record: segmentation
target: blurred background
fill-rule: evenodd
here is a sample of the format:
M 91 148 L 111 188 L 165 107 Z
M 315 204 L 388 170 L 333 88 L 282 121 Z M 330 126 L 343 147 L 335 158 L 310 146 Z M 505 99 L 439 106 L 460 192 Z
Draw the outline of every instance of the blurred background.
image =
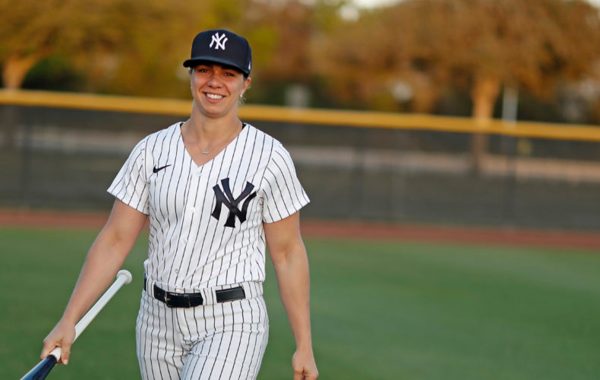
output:
M 192 39 L 200 29 L 224 27 L 246 36 L 254 49 L 253 83 L 239 116 L 280 140 L 290 150 L 303 184 L 312 201 L 303 211 L 303 232 L 311 260 L 312 306 L 315 352 L 323 379 L 597 379 L 600 372 L 600 254 L 600 213 L 600 2 L 575 0 L 201 0 L 0 0 L 0 290 L 0 337 L 0 378 L 19 378 L 36 362 L 41 341 L 62 313 L 85 254 L 114 200 L 105 191 L 135 144 L 146 135 L 188 117 L 191 107 L 188 74 L 181 64 L 189 56 Z M 118 295 L 79 342 L 69 368 L 55 369 L 57 379 L 137 379 L 133 331 L 148 243 L 142 238 L 124 265 L 134 273 L 134 284 Z M 267 262 L 266 298 L 271 318 L 271 336 L 260 379 L 287 379 L 293 341 L 278 295 L 272 267 Z
M 445 224 L 592 229 L 600 227 L 600 152 L 598 148 L 600 113 L 600 20 L 597 6 L 590 1 L 542 0 L 524 2 L 517 0 L 417 0 L 393 1 L 292 0 L 186 1 L 87 0 L 1 1 L 0 60 L 3 87 L 0 110 L 0 142 L 2 149 L 0 196 L 1 207 L 106 210 L 112 201 L 104 191 L 134 143 L 147 134 L 184 118 L 189 111 L 188 77 L 181 63 L 188 56 L 192 37 L 203 28 L 226 27 L 248 37 L 254 49 L 253 84 L 241 116 L 280 139 L 292 152 L 302 179 L 314 202 L 305 211 L 309 218 Z M 67 101 L 60 95 L 75 93 L 120 96 L 85 100 L 75 97 Z M 131 105 L 138 101 L 156 100 L 142 108 Z M 259 106 L 271 106 L 268 119 Z

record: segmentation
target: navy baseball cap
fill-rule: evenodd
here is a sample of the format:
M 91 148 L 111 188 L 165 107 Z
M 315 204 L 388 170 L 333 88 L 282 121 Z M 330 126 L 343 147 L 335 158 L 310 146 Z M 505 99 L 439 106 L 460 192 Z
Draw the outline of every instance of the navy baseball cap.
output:
M 191 58 L 183 62 L 183 67 L 192 67 L 197 65 L 202 62 L 214 62 L 233 67 L 239 70 L 246 76 L 250 74 L 252 62 L 251 51 L 250 45 L 246 39 L 230 31 L 223 29 L 216 29 L 201 32 L 194 38 L 191 51 Z

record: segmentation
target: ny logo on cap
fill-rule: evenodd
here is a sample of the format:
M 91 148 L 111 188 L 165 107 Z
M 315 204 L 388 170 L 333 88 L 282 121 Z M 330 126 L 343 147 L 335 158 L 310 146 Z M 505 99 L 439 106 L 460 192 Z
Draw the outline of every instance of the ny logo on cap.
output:
M 225 34 L 226 33 L 221 34 L 220 36 L 218 32 L 214 34 L 213 33 L 211 41 L 209 45 L 209 48 L 213 48 L 213 44 L 214 46 L 215 51 L 216 50 L 220 49 L 225 50 L 225 44 L 228 40 L 228 39 Z

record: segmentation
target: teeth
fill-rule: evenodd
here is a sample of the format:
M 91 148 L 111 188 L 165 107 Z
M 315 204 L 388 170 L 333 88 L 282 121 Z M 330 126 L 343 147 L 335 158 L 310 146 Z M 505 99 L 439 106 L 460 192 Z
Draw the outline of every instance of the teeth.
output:
M 214 99 L 216 100 L 221 99 L 224 97 L 220 95 L 207 93 L 207 97 L 209 97 L 210 99 Z

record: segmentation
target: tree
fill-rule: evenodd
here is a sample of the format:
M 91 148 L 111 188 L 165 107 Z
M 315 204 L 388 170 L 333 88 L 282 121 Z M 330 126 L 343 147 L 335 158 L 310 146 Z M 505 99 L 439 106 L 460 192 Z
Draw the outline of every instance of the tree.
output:
M 77 72 L 81 78 L 80 90 L 147 96 L 185 96 L 189 94 L 185 83 L 186 75 L 181 63 L 189 54 L 191 40 L 200 29 L 225 27 L 244 35 L 250 40 L 254 50 L 254 75 L 263 85 L 250 93 L 251 97 L 264 100 L 270 88 L 292 81 L 307 83 L 315 77 L 310 58 L 313 37 L 327 35 L 326 28 L 330 28 L 337 20 L 337 11 L 346 0 L 315 0 L 310 3 L 302 0 L 221 0 L 186 1 L 182 0 L 49 0 L 42 2 L 31 0 L 10 1 L 0 0 L 0 60 L 4 87 L 16 89 L 21 87 L 26 76 L 35 65 L 47 62 L 63 62 L 65 66 Z
M 327 53 L 322 59 L 329 63 L 322 65 L 337 81 L 360 90 L 362 96 L 386 87 L 395 78 L 414 78 L 416 74 L 430 76 L 438 86 L 461 85 L 470 89 L 473 117 L 483 123 L 493 116 L 493 108 L 503 85 L 521 87 L 541 96 L 549 94 L 556 84 L 562 80 L 580 77 L 600 58 L 600 15 L 597 9 L 582 0 L 407 0 L 392 6 L 366 14 L 352 32 L 347 28 L 340 32 L 323 51 Z M 485 138 L 474 138 L 475 170 L 479 167 L 481 154 L 485 148 Z M 360 75 L 353 79 L 351 73 L 369 72 L 369 81 Z
M 113 16 L 118 16 L 117 9 L 122 0 L 92 0 L 88 1 L 68 0 L 48 0 L 43 2 L 27 0 L 18 1 L 0 0 L 0 11 L 2 15 L 2 23 L 0 23 L 0 59 L 3 63 L 2 79 L 5 87 L 12 89 L 19 88 L 27 72 L 39 61 L 53 54 L 70 53 L 84 54 L 96 49 L 108 49 L 124 39 L 123 26 L 105 22 Z
M 165 65 L 162 55 L 168 56 L 181 45 L 176 42 L 185 43 L 188 55 L 191 37 L 185 41 L 181 37 L 182 33 L 190 24 L 184 21 L 190 16 L 182 14 L 181 0 L 150 0 L 146 1 L 126 0 L 47 0 L 43 1 L 23 0 L 16 1 L 0 0 L 0 61 L 2 65 L 2 77 L 4 86 L 9 89 L 19 89 L 27 73 L 38 63 L 45 59 L 58 57 L 60 61 L 81 69 L 87 78 L 86 83 L 93 90 L 109 88 L 111 84 L 118 82 L 122 93 L 132 92 L 141 88 L 154 88 L 155 81 L 152 75 Z M 15 145 L 19 124 L 13 108 L 7 108 L 5 118 L 4 145 L 12 149 Z M 183 53 L 179 57 L 181 61 L 185 57 Z
M 128 0 L 47 0 L 42 2 L 30 0 L 11 1 L 0 0 L 1 21 L 0 26 L 0 58 L 3 83 L 6 88 L 19 88 L 30 69 L 45 58 L 58 56 L 83 69 L 93 88 L 109 87 L 112 82 L 120 82 L 126 92 L 144 83 L 139 76 L 157 71 L 157 67 L 164 69 L 164 56 L 168 57 L 185 43 L 188 48 L 192 37 L 185 41 L 181 38 L 189 28 L 191 15 L 201 14 L 208 1 L 184 4 L 179 0 L 150 1 Z M 191 8 L 199 13 L 185 12 Z
M 260 87 L 251 92 L 251 96 L 258 95 L 258 99 L 273 103 L 283 103 L 283 92 L 291 86 L 299 85 L 317 90 L 315 70 L 312 59 L 314 41 L 328 35 L 328 31 L 333 28 L 338 19 L 338 10 L 344 5 L 344 0 L 316 0 L 309 2 L 305 0 L 292 0 L 274 1 L 254 0 L 245 18 L 248 22 L 255 25 L 249 29 L 249 38 L 255 47 L 256 66 L 257 70 L 254 75 Z

